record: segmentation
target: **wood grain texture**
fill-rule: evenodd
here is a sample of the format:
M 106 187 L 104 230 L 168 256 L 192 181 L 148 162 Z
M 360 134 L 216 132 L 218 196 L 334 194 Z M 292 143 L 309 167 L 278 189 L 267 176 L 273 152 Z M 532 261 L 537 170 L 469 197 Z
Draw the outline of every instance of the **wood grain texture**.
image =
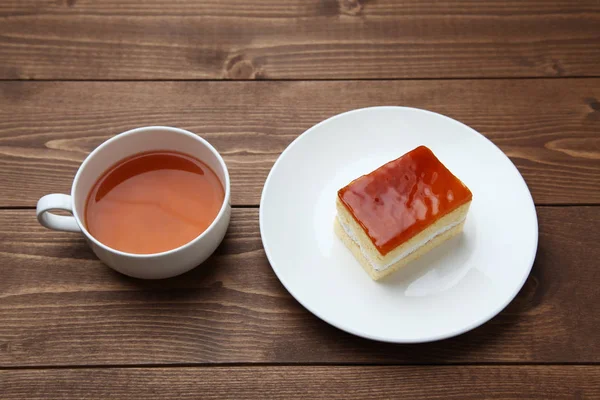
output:
M 232 363 L 490 363 L 498 362 L 549 363 L 600 362 L 600 321 L 595 317 L 600 300 L 598 260 L 600 256 L 600 207 L 542 207 L 537 209 L 540 226 L 539 249 L 532 273 L 517 298 L 501 313 L 485 325 L 459 337 L 435 343 L 416 345 L 392 345 L 360 339 L 333 328 L 303 309 L 284 289 L 270 268 L 261 245 L 257 209 L 235 209 L 227 237 L 217 252 L 205 265 L 177 278 L 159 281 L 144 281 L 128 278 L 105 267 L 97 260 L 78 235 L 47 231 L 37 224 L 33 210 L 0 211 L 0 322 L 0 367 L 67 365 L 120 365 Z
M 39 0 L 2 0 L 0 11 L 0 79 L 313 79 L 565 76 L 600 76 L 600 6 L 597 0 L 561 1 L 510 0 L 468 1 L 406 0 L 295 0 L 291 1 L 261 0 L 200 1 L 188 0 L 169 2 L 154 0 L 145 1 Z
M 388 399 L 392 398 L 461 400 L 474 399 L 591 399 L 600 397 L 600 366 L 533 366 L 379 367 L 353 367 L 287 366 L 279 367 L 159 368 L 24 370 L 0 371 L 0 390 L 5 400 L 62 398 L 67 399 L 97 398 L 108 399 L 117 398 L 138 399 L 159 398 L 198 399 L 348 399 Z
M 233 204 L 258 205 L 265 179 L 275 160 L 291 141 L 311 126 L 335 114 L 357 108 L 379 105 L 401 105 L 425 108 L 451 116 L 473 127 L 497 144 L 513 161 L 524 176 L 537 204 L 600 203 L 600 79 L 578 79 L 560 80 L 537 79 L 531 80 L 368 81 L 312 82 L 0 82 L 0 206 L 34 206 L 40 196 L 54 192 L 69 193 L 72 180 L 80 163 L 91 150 L 114 134 L 139 126 L 152 125 L 171 125 L 191 130 L 209 140 L 224 156 L 231 174 Z

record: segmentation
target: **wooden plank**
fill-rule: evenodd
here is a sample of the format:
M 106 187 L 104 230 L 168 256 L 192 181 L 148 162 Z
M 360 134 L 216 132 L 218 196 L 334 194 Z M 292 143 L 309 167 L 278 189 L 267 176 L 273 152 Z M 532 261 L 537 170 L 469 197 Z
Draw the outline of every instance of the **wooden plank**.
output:
M 186 0 L 171 2 L 159 1 L 23 0 L 2 0 L 0 11 L 0 79 L 316 79 L 473 77 L 598 76 L 600 72 L 600 4 L 595 0 L 554 0 L 550 1 L 518 0 L 461 1 L 407 0 L 400 2 L 392 0 L 295 0 L 291 1 L 261 0 L 203 1 Z
M 113 398 L 142 399 L 154 398 L 217 399 L 227 398 L 234 399 L 383 399 L 398 398 L 421 399 L 524 399 L 590 399 L 600 397 L 600 366 L 434 366 L 392 367 L 373 366 L 337 367 L 314 366 L 260 367 L 166 368 L 15 370 L 0 371 L 0 391 L 5 399 L 49 399 Z
M 121 365 L 231 363 L 474 363 L 514 362 L 519 363 L 553 363 L 600 362 L 600 320 L 595 317 L 600 300 L 598 260 L 600 256 L 600 207 L 539 207 L 540 239 L 538 253 L 532 273 L 517 298 L 499 315 L 483 326 L 459 337 L 435 343 L 416 345 L 393 345 L 364 340 L 342 332 L 326 324 L 301 307 L 283 288 L 270 268 L 260 244 L 257 209 L 235 209 L 228 235 L 217 253 L 204 265 L 180 277 L 159 281 L 145 281 L 128 278 L 109 269 L 98 262 L 79 235 L 47 231 L 37 225 L 33 210 L 6 210 L 0 212 L 0 322 L 0 367 L 67 365 Z
M 290 142 L 312 125 L 335 114 L 357 108 L 379 105 L 401 105 L 425 108 L 451 116 L 482 132 L 508 154 L 524 176 L 537 204 L 600 203 L 600 79 L 580 79 L 558 80 L 535 79 L 529 80 L 370 81 L 308 82 L 0 82 L 0 206 L 34 206 L 39 197 L 50 192 L 68 192 L 76 170 L 89 151 L 114 134 L 143 125 L 172 125 L 188 129 L 206 137 L 224 156 L 231 172 L 233 204 L 258 205 L 265 179 L 275 160 Z

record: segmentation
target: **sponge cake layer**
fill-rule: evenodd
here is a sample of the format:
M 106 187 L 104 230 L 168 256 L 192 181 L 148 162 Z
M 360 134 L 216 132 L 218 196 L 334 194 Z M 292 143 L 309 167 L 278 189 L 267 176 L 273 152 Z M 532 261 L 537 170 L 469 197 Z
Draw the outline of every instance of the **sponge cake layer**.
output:
M 462 231 L 467 213 L 471 202 L 467 202 L 452 212 L 446 215 L 416 235 L 385 255 L 381 254 L 361 227 L 355 220 L 338 198 L 336 204 L 338 213 L 335 223 L 335 232 L 345 245 L 349 248 L 368 274 L 376 281 L 394 272 Z

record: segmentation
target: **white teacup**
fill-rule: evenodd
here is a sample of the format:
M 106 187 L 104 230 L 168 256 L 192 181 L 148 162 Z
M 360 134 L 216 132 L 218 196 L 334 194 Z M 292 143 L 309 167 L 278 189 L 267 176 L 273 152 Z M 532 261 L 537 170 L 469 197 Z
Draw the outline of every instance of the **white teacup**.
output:
M 207 141 L 188 131 L 176 128 L 160 126 L 151 126 L 134 129 L 120 134 L 106 141 L 89 154 L 80 167 L 75 176 L 70 196 L 63 194 L 49 194 L 39 200 L 37 206 L 37 216 L 40 223 L 47 228 L 63 231 L 82 232 L 96 255 L 106 264 L 119 272 L 136 278 L 155 279 L 172 277 L 193 269 L 208 258 L 222 241 L 228 227 L 231 213 L 230 198 L 230 181 L 226 164 L 218 152 Z M 152 254 L 132 254 L 113 249 L 100 242 L 89 233 L 83 222 L 86 202 L 88 194 L 101 175 L 112 166 L 131 155 L 154 150 L 170 150 L 190 155 L 206 163 L 218 176 L 225 190 L 224 200 L 219 212 L 212 224 L 196 238 L 184 245 L 173 250 Z M 53 214 L 51 210 L 62 210 L 70 212 L 74 216 L 64 216 Z

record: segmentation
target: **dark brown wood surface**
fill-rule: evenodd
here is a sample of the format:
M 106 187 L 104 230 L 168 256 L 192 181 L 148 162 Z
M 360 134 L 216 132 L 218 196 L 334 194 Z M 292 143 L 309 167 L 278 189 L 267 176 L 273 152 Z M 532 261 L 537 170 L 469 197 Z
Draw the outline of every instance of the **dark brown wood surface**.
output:
M 294 0 L 167 1 L 15 0 L 2 0 L 0 9 L 0 79 L 339 79 L 472 77 L 600 76 L 600 3 L 596 0 L 554 0 L 546 1 L 526 0 L 448 1 L 426 0 Z
M 0 366 L 137 365 L 240 363 L 443 363 L 600 363 L 600 322 L 596 316 L 600 298 L 598 261 L 600 257 L 600 209 L 596 207 L 539 207 L 540 245 L 532 273 L 521 292 L 505 311 L 483 326 L 459 337 L 431 344 L 415 345 L 390 345 L 357 338 L 329 326 L 303 309 L 284 289 L 271 270 L 261 245 L 257 209 L 235 209 L 226 241 L 208 263 L 180 277 L 161 281 L 145 281 L 128 278 L 109 269 L 96 259 L 79 235 L 53 232 L 38 226 L 33 210 L 8 210 L 0 212 L 0 262 L 3 278 L 0 287 Z
M 16 399 L 47 399 L 49 393 L 59 394 L 66 399 L 97 398 L 107 399 L 111 398 L 144 399 L 150 398 L 215 399 L 229 398 L 236 399 L 385 399 L 395 398 L 460 400 L 475 399 L 521 399 L 525 398 L 562 399 L 596 399 L 600 397 L 600 366 L 505 366 L 483 367 L 474 366 L 376 367 L 332 367 L 322 366 L 302 367 L 292 366 L 284 367 L 268 366 L 264 367 L 166 368 L 23 370 L 0 371 L 0 392 L 5 400 Z
M 147 125 L 170 125 L 188 129 L 208 139 L 225 156 L 232 178 L 232 201 L 234 205 L 258 205 L 262 186 L 274 161 L 290 142 L 311 126 L 330 116 L 356 108 L 378 105 L 402 105 L 428 109 L 448 115 L 471 126 L 491 139 L 512 159 L 526 179 L 537 204 L 588 204 L 600 201 L 600 79 L 527 79 L 520 80 L 366 81 L 314 82 L 0 82 L 0 206 L 34 206 L 38 198 L 47 193 L 58 192 L 68 193 L 77 168 L 89 151 L 111 136 L 135 127 Z
M 0 398 L 238 398 L 404 398 L 417 399 L 600 398 L 600 149 L 600 0 L 288 0 L 177 0 L 1 0 L 0 5 Z M 506 309 L 486 324 L 458 337 L 428 344 L 394 345 L 360 339 L 333 328 L 301 307 L 278 281 L 264 254 L 258 224 L 258 207 L 262 186 L 272 165 L 286 146 L 312 125 L 339 112 L 376 105 L 398 105 L 425 108 L 458 119 L 485 135 L 508 155 L 525 178 L 536 203 L 539 222 L 539 246 L 533 269 L 522 290 Z M 34 207 L 39 197 L 50 192 L 68 193 L 74 174 L 84 157 L 105 139 L 131 128 L 149 125 L 170 125 L 188 129 L 208 139 L 225 157 L 232 179 L 233 217 L 225 241 L 206 263 L 181 277 L 158 281 L 144 281 L 121 276 L 97 260 L 80 235 L 48 231 L 37 224 Z

